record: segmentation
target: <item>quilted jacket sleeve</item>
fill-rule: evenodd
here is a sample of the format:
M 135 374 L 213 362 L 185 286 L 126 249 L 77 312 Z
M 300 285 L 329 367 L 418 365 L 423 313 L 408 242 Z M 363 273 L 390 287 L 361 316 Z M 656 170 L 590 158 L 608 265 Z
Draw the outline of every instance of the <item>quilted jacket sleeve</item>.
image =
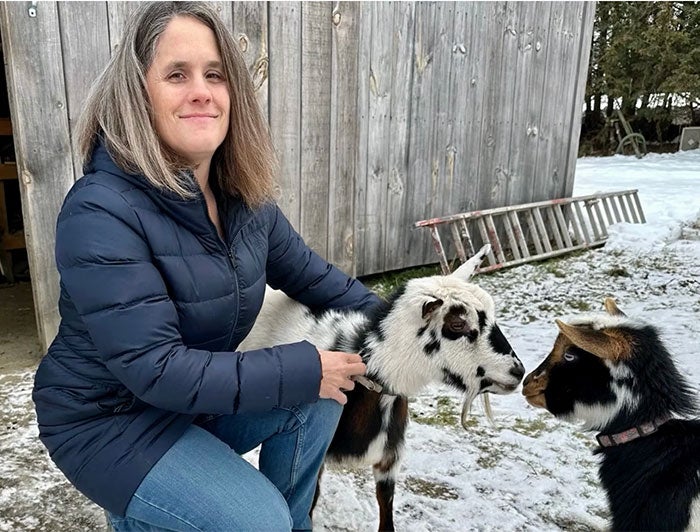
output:
M 307 246 L 301 237 L 293 228 L 280 209 L 276 206 L 273 216 L 273 222 L 270 227 L 267 273 L 268 284 L 273 288 L 282 290 L 290 297 L 313 309 L 338 308 L 346 308 L 367 309 L 378 304 L 380 300 L 360 282 L 345 274 L 341 270 L 327 262 Z
M 165 283 L 154 263 L 138 217 L 126 200 L 116 190 L 94 183 L 84 187 L 77 186 L 66 200 L 57 224 L 56 256 L 63 292 L 74 306 L 102 360 L 113 375 L 135 395 L 145 402 L 160 408 L 183 413 L 232 413 L 238 411 L 260 411 L 318 400 L 319 357 L 314 348 L 305 342 L 277 348 L 263 349 L 245 353 L 219 352 L 191 349 L 184 345 L 179 330 L 178 313 L 168 294 Z M 298 363 L 292 365 L 288 362 L 296 351 Z

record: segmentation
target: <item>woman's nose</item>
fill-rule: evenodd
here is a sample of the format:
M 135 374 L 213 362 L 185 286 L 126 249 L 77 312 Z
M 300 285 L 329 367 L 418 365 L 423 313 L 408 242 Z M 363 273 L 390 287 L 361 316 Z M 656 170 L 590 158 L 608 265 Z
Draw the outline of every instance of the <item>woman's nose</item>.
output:
M 197 76 L 192 79 L 191 84 L 190 100 L 194 102 L 206 103 L 211 100 L 211 90 L 204 76 Z

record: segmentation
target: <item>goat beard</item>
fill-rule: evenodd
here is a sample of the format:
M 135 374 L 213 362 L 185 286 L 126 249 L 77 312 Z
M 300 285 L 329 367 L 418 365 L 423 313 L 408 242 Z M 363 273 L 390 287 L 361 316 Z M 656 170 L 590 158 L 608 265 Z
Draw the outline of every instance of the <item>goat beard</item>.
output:
M 467 392 L 465 395 L 460 420 L 464 430 L 469 430 L 468 420 L 473 402 L 478 394 L 475 394 Z M 493 424 L 494 421 L 491 408 L 489 394 L 487 393 L 482 393 L 481 396 L 485 414 L 488 420 Z

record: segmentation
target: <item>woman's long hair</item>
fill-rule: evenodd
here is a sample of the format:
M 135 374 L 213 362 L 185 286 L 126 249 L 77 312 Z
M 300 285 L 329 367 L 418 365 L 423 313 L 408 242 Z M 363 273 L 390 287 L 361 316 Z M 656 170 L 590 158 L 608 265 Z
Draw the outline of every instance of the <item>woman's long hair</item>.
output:
M 231 100 L 229 128 L 224 141 L 214 154 L 211 167 L 223 192 L 241 197 L 250 207 L 257 207 L 274 197 L 277 161 L 267 124 L 261 114 L 244 60 L 229 31 L 213 9 L 205 4 L 196 2 L 153 2 L 139 9 L 132 17 L 126 27 L 120 43 L 112 58 L 92 87 L 77 127 L 78 148 L 83 164 L 88 162 L 99 139 L 103 139 L 107 149 L 117 165 L 128 173 L 144 175 L 154 186 L 171 191 L 184 198 L 192 198 L 194 194 L 191 181 L 184 171 L 193 167 L 164 144 L 156 134 L 153 110 L 146 89 L 146 74 L 153 60 L 158 39 L 172 19 L 178 16 L 190 16 L 203 23 L 213 31 L 218 45 Z

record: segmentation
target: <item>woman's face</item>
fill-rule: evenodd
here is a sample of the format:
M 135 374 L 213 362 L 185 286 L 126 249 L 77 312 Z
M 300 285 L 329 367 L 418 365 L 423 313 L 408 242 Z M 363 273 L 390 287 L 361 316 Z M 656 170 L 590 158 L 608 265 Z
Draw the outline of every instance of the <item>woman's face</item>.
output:
M 191 17 L 179 16 L 172 19 L 157 41 L 154 59 L 146 74 L 147 90 L 155 117 L 156 132 L 164 143 L 178 154 L 194 165 L 209 164 L 214 153 L 224 140 L 229 127 L 230 97 L 214 32 L 204 24 Z

